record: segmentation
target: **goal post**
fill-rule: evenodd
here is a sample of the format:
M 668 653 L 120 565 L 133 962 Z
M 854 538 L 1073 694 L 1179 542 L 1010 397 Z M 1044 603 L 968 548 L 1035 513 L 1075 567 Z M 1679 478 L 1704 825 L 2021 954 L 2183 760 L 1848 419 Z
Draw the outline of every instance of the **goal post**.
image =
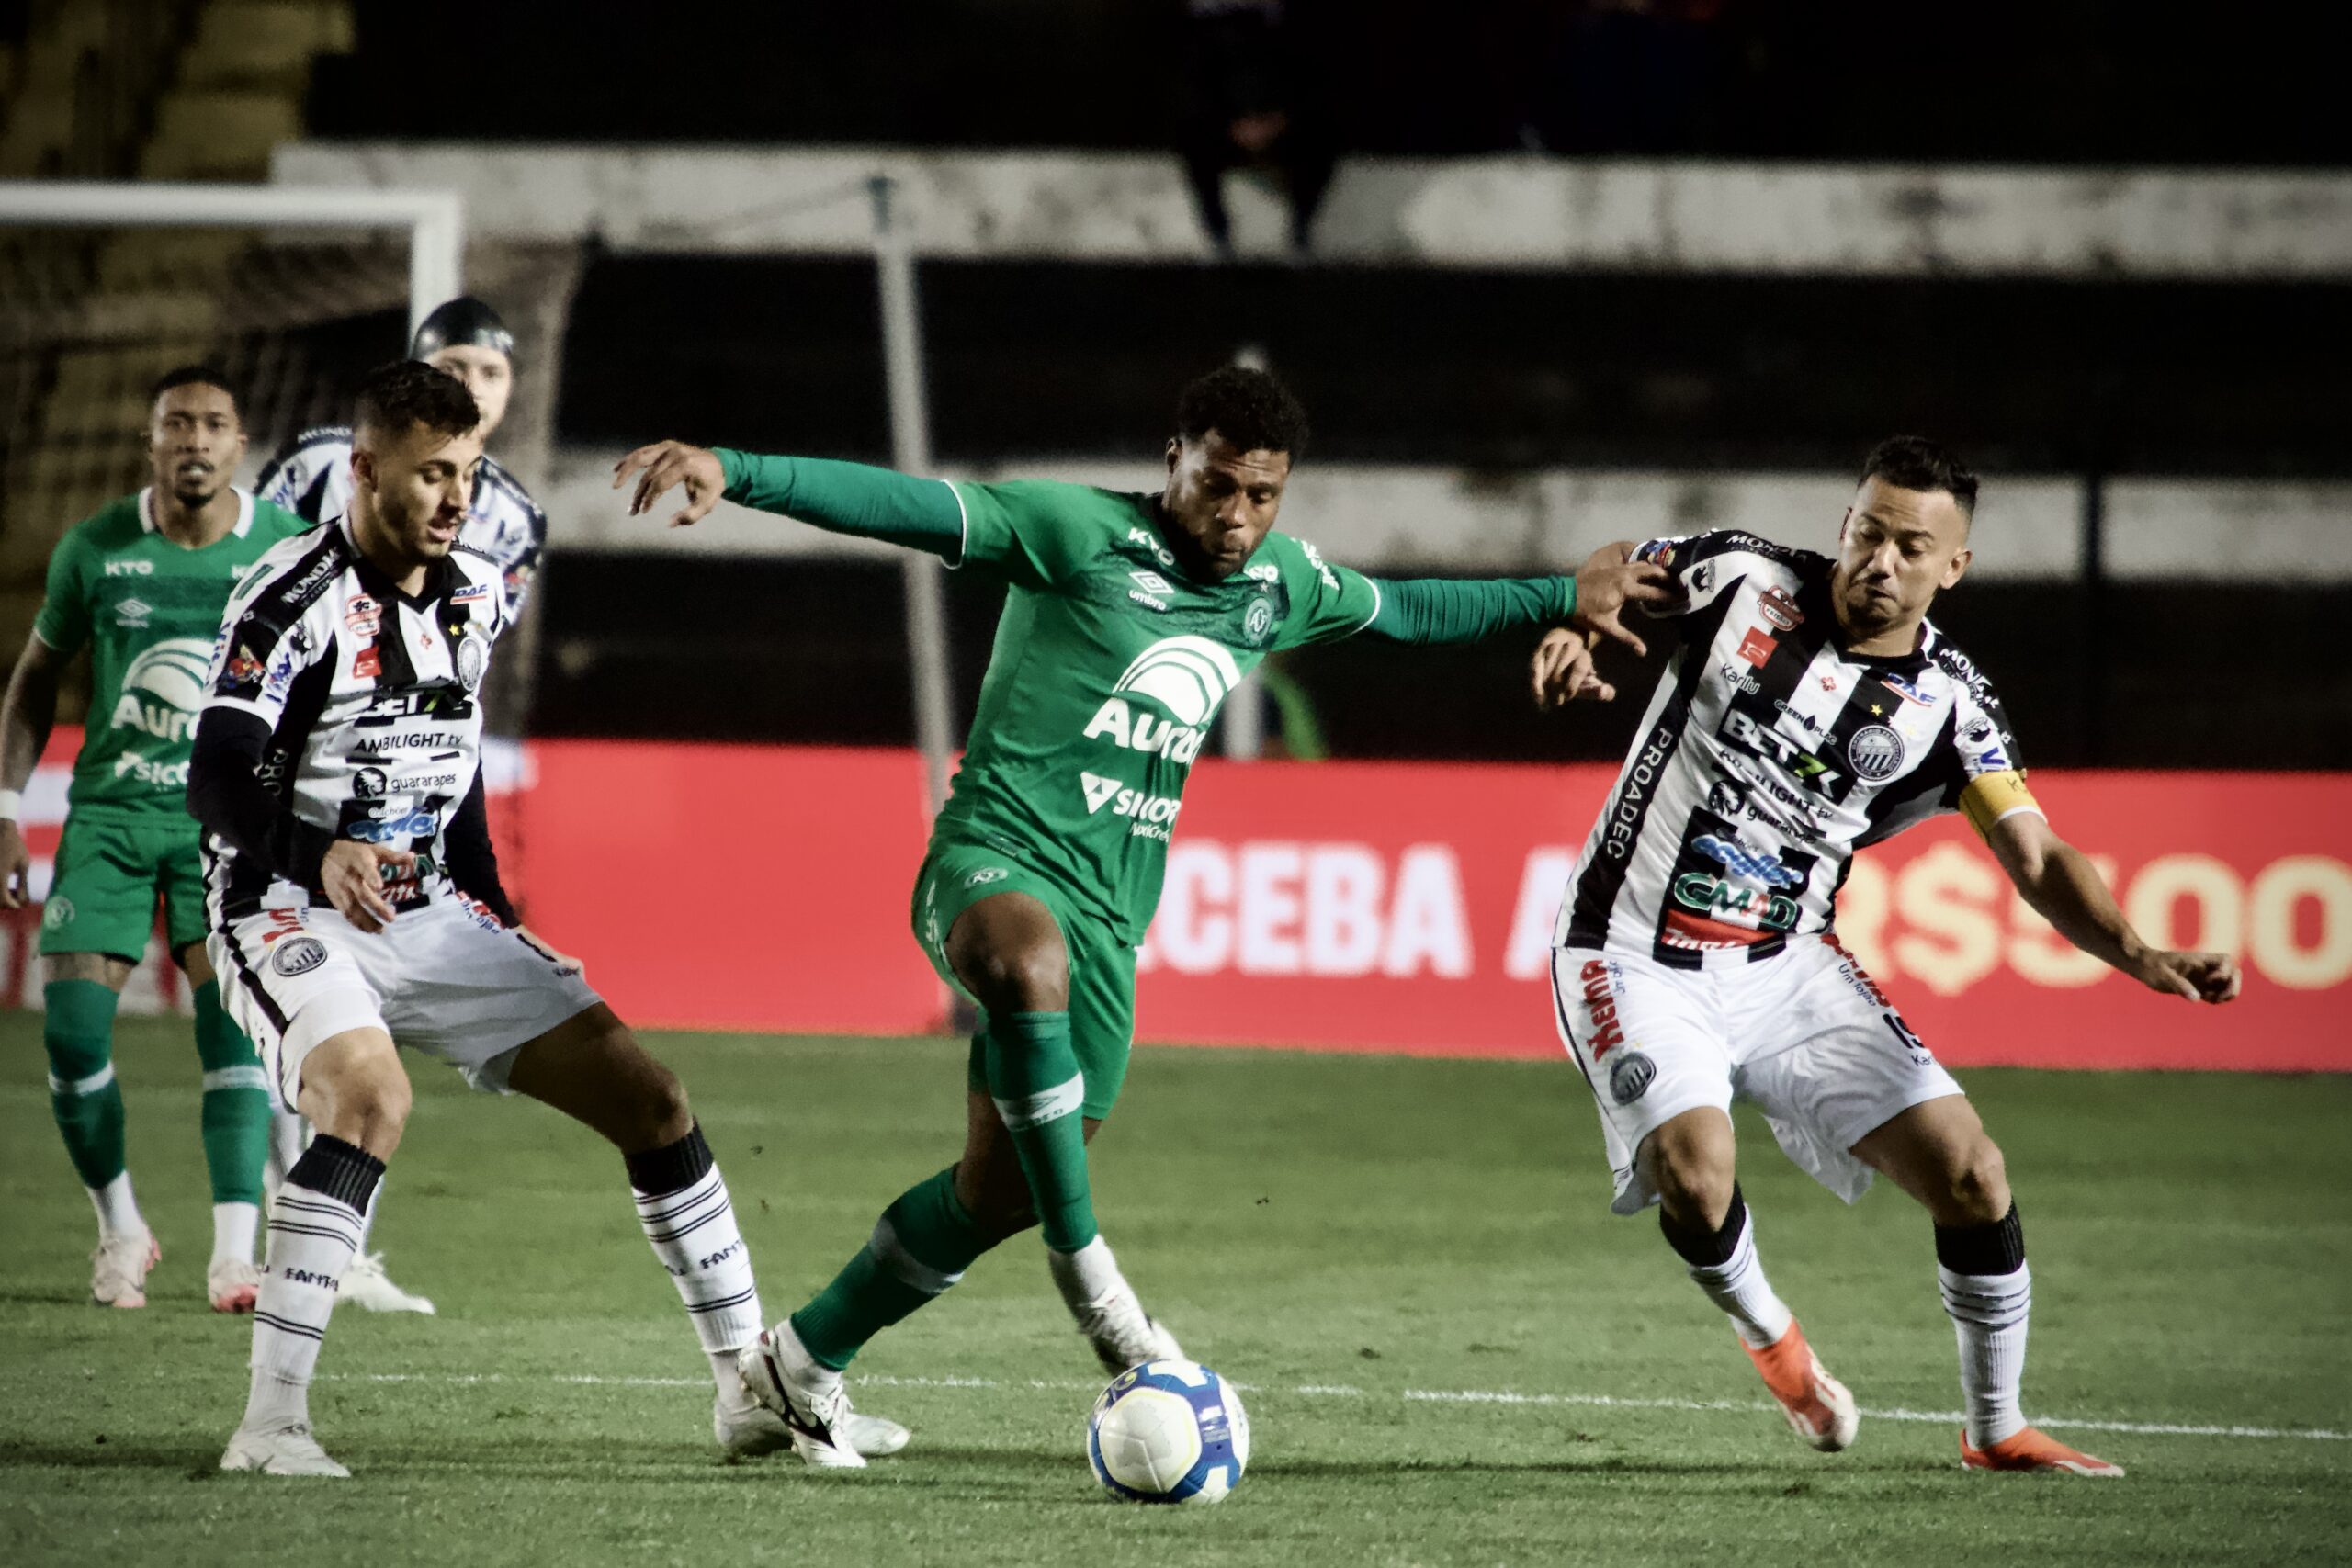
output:
M 75 228 L 126 226 L 154 228 L 385 230 L 404 231 L 408 235 L 410 331 L 413 332 L 435 307 L 462 292 L 465 227 L 462 199 L 452 192 L 334 187 L 121 182 L 62 182 L 0 180 L 0 225 Z

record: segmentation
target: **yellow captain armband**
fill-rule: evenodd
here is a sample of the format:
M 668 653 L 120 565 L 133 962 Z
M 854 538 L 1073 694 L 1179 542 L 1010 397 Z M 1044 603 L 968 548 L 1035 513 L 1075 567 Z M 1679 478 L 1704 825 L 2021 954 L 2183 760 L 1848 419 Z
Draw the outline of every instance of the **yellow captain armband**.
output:
M 1969 782 L 1960 795 L 1959 805 L 1973 828 L 1983 837 L 1988 838 L 1991 830 L 2000 820 L 2022 811 L 2047 818 L 2029 789 L 2022 771 L 2011 769 L 1980 774 Z

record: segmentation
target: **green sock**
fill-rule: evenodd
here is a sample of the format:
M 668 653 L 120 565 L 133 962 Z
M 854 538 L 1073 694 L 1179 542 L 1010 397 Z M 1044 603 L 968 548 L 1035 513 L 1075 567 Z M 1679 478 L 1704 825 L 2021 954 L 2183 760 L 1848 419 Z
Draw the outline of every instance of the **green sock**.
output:
M 816 1360 L 837 1371 L 845 1368 L 865 1342 L 947 1290 L 988 1247 L 954 1190 L 954 1167 L 910 1188 L 882 1214 L 867 1242 L 825 1289 L 790 1317 L 793 1327 Z
M 202 1069 L 201 1133 L 214 1204 L 237 1202 L 259 1204 L 263 1192 L 262 1176 L 268 1147 L 270 1111 L 267 1082 L 254 1047 L 230 1018 L 220 1003 L 219 982 L 214 979 L 194 988 L 195 1032 Z
M 117 993 L 100 982 L 76 979 L 48 982 L 43 989 L 46 1010 L 43 1028 L 53 1114 L 75 1168 L 86 1188 L 103 1189 L 123 1174 L 126 1165 L 125 1110 L 111 1062 L 111 1028 L 118 1002 Z
M 1085 1087 L 1071 1043 L 1067 1011 L 990 1014 L 985 1026 L 984 1064 L 989 1090 L 1012 1137 L 1033 1199 L 1046 1246 L 1057 1251 L 1073 1252 L 1092 1241 L 1099 1232 L 1091 1201 L 1081 1111 Z

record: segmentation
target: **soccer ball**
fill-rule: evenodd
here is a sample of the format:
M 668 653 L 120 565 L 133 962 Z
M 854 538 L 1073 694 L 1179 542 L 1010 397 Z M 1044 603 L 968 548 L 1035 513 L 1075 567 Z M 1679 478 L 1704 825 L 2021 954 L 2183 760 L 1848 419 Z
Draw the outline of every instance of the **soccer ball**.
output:
M 1143 1364 L 1120 1374 L 1098 1397 L 1090 1417 L 1086 1451 L 1095 1477 L 1116 1500 L 1148 1503 L 1214 1503 L 1221 1500 L 1239 1483 L 1249 1457 L 1250 1434 L 1248 1417 L 1237 1392 L 1213 1371 L 1188 1360 L 1164 1359 Z

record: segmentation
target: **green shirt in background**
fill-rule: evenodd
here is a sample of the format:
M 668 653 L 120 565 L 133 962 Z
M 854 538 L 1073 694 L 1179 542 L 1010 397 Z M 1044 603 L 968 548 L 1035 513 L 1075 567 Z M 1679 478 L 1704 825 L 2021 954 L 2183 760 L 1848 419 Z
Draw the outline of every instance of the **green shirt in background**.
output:
M 205 676 L 226 604 L 236 581 L 268 547 L 309 526 L 300 517 L 238 491 L 238 520 L 232 530 L 204 548 L 183 548 L 154 524 L 150 490 L 111 502 L 68 531 L 50 558 L 44 601 L 34 624 L 35 634 L 62 657 L 70 658 L 88 643 L 92 650 L 92 691 L 84 742 L 74 765 L 68 808 L 78 817 L 125 822 L 187 819 L 185 795 L 194 728 L 203 699 Z

